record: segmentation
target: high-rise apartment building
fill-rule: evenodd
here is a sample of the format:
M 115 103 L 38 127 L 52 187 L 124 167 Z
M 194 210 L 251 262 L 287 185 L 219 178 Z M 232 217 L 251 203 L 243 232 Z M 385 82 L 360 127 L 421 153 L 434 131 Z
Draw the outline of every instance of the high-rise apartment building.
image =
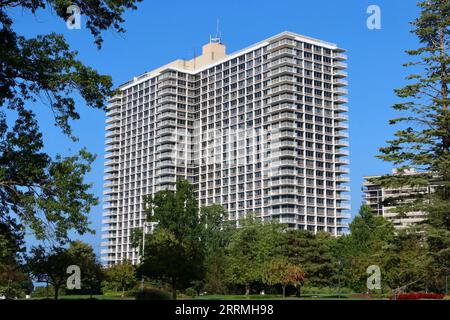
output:
M 387 188 L 370 182 L 370 178 L 377 178 L 381 176 L 366 176 L 362 186 L 363 196 L 363 203 L 371 207 L 373 213 L 376 215 L 382 216 L 391 221 L 396 229 L 403 229 L 414 225 L 424 220 L 426 216 L 426 213 L 419 210 L 408 212 L 402 215 L 400 215 L 395 211 L 396 203 L 401 202 L 405 203 L 413 201 L 419 197 L 425 196 L 431 194 L 435 189 L 438 184 L 438 179 L 431 181 L 428 186 L 408 186 L 392 188 Z M 406 175 L 415 175 L 419 173 L 414 170 L 410 170 L 400 173 Z M 394 169 L 392 175 L 401 174 Z
M 288 32 L 284 32 L 229 55 L 218 38 L 203 47 L 202 55 L 190 60 L 177 60 L 153 71 L 144 74 L 120 86 L 120 93 L 110 99 L 107 111 L 103 228 L 102 257 L 105 263 L 112 264 L 127 259 L 137 263 L 139 254 L 132 248 L 130 237 L 132 229 L 144 227 L 144 197 L 165 189 L 173 190 L 177 178 L 187 179 L 193 184 L 200 207 L 217 203 L 222 204 L 229 213 L 230 218 L 237 221 L 250 212 L 265 220 L 275 219 L 289 226 L 314 232 L 325 231 L 337 236 L 344 232 L 348 215 L 347 159 L 348 153 L 346 79 L 346 56 L 337 45 Z

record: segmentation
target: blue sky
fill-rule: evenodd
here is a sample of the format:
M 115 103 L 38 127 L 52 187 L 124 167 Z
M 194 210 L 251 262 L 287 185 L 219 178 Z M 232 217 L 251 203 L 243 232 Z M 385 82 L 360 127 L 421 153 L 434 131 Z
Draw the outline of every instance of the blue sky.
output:
M 394 127 L 388 125 L 388 120 L 398 115 L 390 108 L 397 100 L 392 89 L 401 87 L 408 70 L 401 66 L 410 59 L 403 51 L 418 46 L 409 24 L 418 14 L 415 0 L 347 0 L 343 1 L 321 0 L 235 1 L 191 1 L 174 0 L 170 1 L 143 1 L 138 10 L 125 13 L 125 34 L 108 31 L 104 32 L 104 44 L 101 50 L 97 50 L 87 29 L 68 30 L 64 21 L 58 19 L 48 10 L 38 12 L 36 16 L 19 10 L 12 11 L 15 30 L 27 36 L 54 32 L 64 34 L 72 49 L 79 51 L 79 59 L 101 72 L 112 76 L 114 84 L 118 85 L 138 75 L 178 58 L 190 59 L 216 30 L 216 22 L 219 18 L 222 39 L 230 53 L 283 31 L 287 30 L 335 43 L 348 50 L 350 151 L 350 167 L 352 216 L 356 213 L 361 202 L 361 188 L 362 176 L 390 172 L 391 165 L 375 158 L 377 151 L 392 135 Z M 74 132 L 80 139 L 74 144 L 53 125 L 50 112 L 45 106 L 37 106 L 47 150 L 51 154 L 70 154 L 84 146 L 98 157 L 88 178 L 93 184 L 93 192 L 101 198 L 103 181 L 104 131 L 105 113 L 88 109 L 79 101 L 81 119 L 73 124 Z M 98 234 L 81 237 L 92 244 L 98 253 L 100 249 L 101 204 L 91 210 L 91 221 Z M 374 4 L 381 8 L 382 30 L 370 30 L 366 27 L 367 7 Z

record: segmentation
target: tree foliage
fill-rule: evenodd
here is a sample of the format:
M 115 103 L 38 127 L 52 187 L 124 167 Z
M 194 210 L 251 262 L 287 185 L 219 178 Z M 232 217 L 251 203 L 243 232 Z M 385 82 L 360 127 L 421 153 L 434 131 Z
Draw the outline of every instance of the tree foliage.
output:
M 227 262 L 226 275 L 229 283 L 245 286 L 246 290 L 246 295 L 250 294 L 252 284 L 259 283 L 263 283 L 265 268 L 268 261 L 277 256 L 279 247 L 282 242 L 282 235 L 283 225 L 275 223 L 265 223 L 251 215 L 239 222 L 241 227 L 234 231 L 227 247 Z
M 104 285 L 108 288 L 117 291 L 118 289 L 122 291 L 122 296 L 124 296 L 126 291 L 132 288 L 136 285 L 137 281 L 136 272 L 136 267 L 132 265 L 129 261 L 124 261 L 124 262 L 110 266 L 106 271 L 106 275 Z
M 203 238 L 204 230 L 204 225 L 199 214 L 198 203 L 193 193 L 192 187 L 186 180 L 178 180 L 175 192 L 167 190 L 159 192 L 147 200 L 147 207 L 148 221 L 157 222 L 154 232 L 148 235 L 145 246 L 144 261 L 140 271 L 147 276 L 163 279 L 172 285 L 172 298 L 176 300 L 176 289 L 181 288 L 187 288 L 192 281 L 202 279 L 204 272 L 204 257 L 205 251 Z
M 91 246 L 80 241 L 73 241 L 68 248 L 62 247 L 53 247 L 48 250 L 41 246 L 33 247 L 30 254 L 27 258 L 27 269 L 37 281 L 46 277 L 48 283 L 54 287 L 54 298 L 58 299 L 60 289 L 67 283 L 67 279 L 71 274 L 67 272 L 67 268 L 72 265 L 77 265 L 80 269 L 81 275 L 81 289 L 92 294 L 95 290 L 98 293 L 101 281 L 103 277 L 101 266 L 97 261 L 96 256 Z
M 37 111 L 32 109 L 42 106 L 47 106 L 54 117 L 54 121 L 64 134 L 75 140 L 70 121 L 80 119 L 79 110 L 75 103 L 75 95 L 81 97 L 87 107 L 101 110 L 105 108 L 107 98 L 113 94 L 111 77 L 99 74 L 94 68 L 86 65 L 77 58 L 78 53 L 72 50 L 62 35 L 54 33 L 28 38 L 16 32 L 12 12 L 17 8 L 36 16 L 41 10 L 50 9 L 56 13 L 55 17 L 65 21 L 70 14 L 66 9 L 71 5 L 77 5 L 80 9 L 87 27 L 93 35 L 95 44 L 100 48 L 102 41 L 101 31 L 109 29 L 122 33 L 123 14 L 126 9 L 135 9 L 139 0 L 113 1 L 73 1 L 59 0 L 55 1 L 27 0 L 0 0 L 0 225 L 11 226 L 2 236 L 14 233 L 21 237 L 26 226 L 35 233 L 38 239 L 48 238 L 63 243 L 68 240 L 67 234 L 70 229 L 81 234 L 92 231 L 88 227 L 88 214 L 91 206 L 97 204 L 97 199 L 89 191 L 90 185 L 84 182 L 84 178 L 94 160 L 94 156 L 83 150 L 76 155 L 65 157 L 60 156 L 52 157 L 45 152 L 42 135 L 36 117 Z
M 408 175 L 404 174 L 383 176 L 372 181 L 378 184 L 389 187 L 410 186 L 427 186 L 432 182 L 437 186 L 431 194 L 424 196 L 417 193 L 411 195 L 415 211 L 422 211 L 428 213 L 424 228 L 427 235 L 427 240 L 429 251 L 429 267 L 443 277 L 449 273 L 450 269 L 450 111 L 449 83 L 450 79 L 450 3 L 446 0 L 428 0 L 417 3 L 421 11 L 419 17 L 412 22 L 413 28 L 412 33 L 419 39 L 420 47 L 406 52 L 415 60 L 405 65 L 414 68 L 414 73 L 408 76 L 409 83 L 403 88 L 396 90 L 396 94 L 405 101 L 392 106 L 397 111 L 403 112 L 403 116 L 390 121 L 391 124 L 403 126 L 395 133 L 395 138 L 389 141 L 387 146 L 380 149 L 381 153 L 380 158 L 400 167 L 400 173 L 403 169 L 414 168 L 418 170 L 420 174 Z M 410 211 L 411 203 L 402 199 L 397 203 L 398 211 L 406 205 L 406 211 Z
M 285 296 L 285 292 L 286 286 L 291 285 L 296 287 L 300 286 L 303 281 L 305 277 L 305 273 L 303 271 L 300 266 L 291 263 L 285 258 L 276 258 L 268 262 L 263 276 L 263 282 L 269 285 L 281 285 L 283 290 L 283 299 Z

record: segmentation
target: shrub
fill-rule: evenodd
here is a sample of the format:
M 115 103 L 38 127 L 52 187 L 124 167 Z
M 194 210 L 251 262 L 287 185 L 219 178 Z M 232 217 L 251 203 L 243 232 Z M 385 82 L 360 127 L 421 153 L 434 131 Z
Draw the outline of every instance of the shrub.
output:
M 135 295 L 136 300 L 170 300 L 171 296 L 167 293 L 163 291 L 155 289 L 146 288 L 146 289 L 139 291 L 136 292 Z
M 446 296 L 444 294 L 428 293 L 423 293 L 420 292 L 416 293 L 405 293 L 397 295 L 396 299 L 399 300 L 409 300 L 428 299 L 442 299 Z
M 186 295 L 193 298 L 196 297 L 197 293 L 195 289 L 191 287 L 190 287 L 186 289 L 185 292 Z
M 31 295 L 32 297 L 39 298 L 43 298 L 47 297 L 53 299 L 54 295 L 54 290 L 53 286 L 49 285 L 47 289 L 45 286 L 39 286 L 35 287 Z M 62 296 L 66 294 L 66 292 L 64 288 L 61 288 L 59 291 L 59 296 Z

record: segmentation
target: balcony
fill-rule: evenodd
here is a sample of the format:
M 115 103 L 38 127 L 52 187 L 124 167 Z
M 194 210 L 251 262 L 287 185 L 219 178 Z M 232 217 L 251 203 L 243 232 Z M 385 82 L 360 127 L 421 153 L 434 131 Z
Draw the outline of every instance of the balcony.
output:
M 165 120 L 158 122 L 158 126 L 159 128 L 163 128 L 169 126 L 175 126 L 177 125 L 177 121 L 173 120 Z
M 111 218 L 107 219 L 102 219 L 102 224 L 113 224 L 117 223 L 117 218 Z
M 284 76 L 280 77 L 269 80 L 268 85 L 271 86 L 277 85 L 279 84 L 296 82 L 295 77 L 289 76 Z
M 120 127 L 120 123 L 118 122 L 116 122 L 112 124 L 106 126 L 105 129 L 106 131 L 119 129 Z
M 348 94 L 348 90 L 343 88 L 342 88 L 338 87 L 340 88 L 335 88 L 334 93 L 337 94 L 342 95 L 346 95 Z
M 115 241 L 102 241 L 101 244 L 102 247 L 113 246 L 115 246 L 117 242 Z
M 296 46 L 296 41 L 292 39 L 283 39 L 273 43 L 271 43 L 268 47 L 267 46 L 268 50 L 273 50 L 277 48 L 281 48 L 286 47 Z
M 112 249 L 101 249 L 101 254 L 111 254 L 116 252 Z
M 121 118 L 122 117 L 116 116 L 111 116 L 113 117 L 108 117 L 105 119 L 105 123 L 109 124 L 111 123 L 120 122 Z
M 177 137 L 174 135 L 166 135 L 168 136 L 163 136 L 159 138 L 159 143 L 163 144 L 164 143 L 176 143 L 177 141 Z
M 341 219 L 349 219 L 351 218 L 351 214 L 347 213 L 337 213 L 336 216 L 336 218 Z
M 120 135 L 120 130 L 114 130 L 110 131 L 107 131 L 105 134 L 105 138 L 110 138 L 115 137 Z
M 269 90 L 268 94 L 271 95 L 278 93 L 289 91 L 294 91 L 294 86 L 292 85 L 284 84 L 273 88 Z
M 172 111 L 177 111 L 177 105 L 173 103 L 168 103 L 163 105 L 162 105 L 158 108 L 159 110 L 159 112 Z
M 277 51 L 273 52 L 268 55 L 268 59 L 275 59 L 284 56 L 291 56 L 296 55 L 296 51 L 294 49 L 288 48 L 284 48 Z
M 341 104 L 336 104 L 335 111 L 336 112 L 348 112 L 348 107 Z
M 159 135 L 165 135 L 172 134 L 176 133 L 176 129 L 174 128 L 162 128 L 158 130 Z
M 158 80 L 163 81 L 161 80 L 170 79 L 176 79 L 177 75 L 177 73 L 173 71 L 167 71 L 169 72 L 165 72 L 159 75 Z
M 164 159 L 175 159 L 176 157 L 176 152 L 172 151 L 166 151 L 159 153 L 159 154 L 157 158 L 161 160 Z
M 344 114 L 339 114 L 333 118 L 337 121 L 348 121 L 348 116 Z
M 275 186 L 288 185 L 296 185 L 297 183 L 296 179 L 279 179 L 281 180 L 277 180 L 269 181 L 268 186 L 272 186 L 271 187 Z
M 156 165 L 156 167 L 160 168 L 167 167 L 175 166 L 176 164 L 177 163 L 173 160 L 162 160 L 164 161 L 159 161 Z
M 347 165 L 349 164 L 349 160 L 344 158 L 339 157 L 337 158 L 336 158 L 335 162 L 342 165 Z
M 338 53 L 334 52 L 336 53 L 333 53 L 333 58 L 336 60 L 347 60 L 347 58 L 348 58 L 346 54 Z
M 175 96 L 165 96 L 161 98 L 160 97 L 159 102 L 162 104 L 168 103 L 172 103 L 177 102 L 177 97 Z
M 271 68 L 287 64 L 296 64 L 296 60 L 292 58 L 291 58 L 286 57 L 282 58 L 275 60 L 268 64 L 268 67 Z
M 346 69 L 347 67 L 347 63 L 341 62 L 334 62 L 333 65 L 334 68 L 337 69 Z
M 340 121 L 339 121 L 335 123 L 335 128 L 347 130 L 348 128 L 348 124 L 344 122 Z
M 159 120 L 175 118 L 177 117 L 177 113 L 174 111 L 165 111 L 161 113 L 160 112 L 158 119 Z
M 115 143 L 117 144 L 107 145 L 109 146 L 105 147 L 104 151 L 106 152 L 110 152 L 120 149 L 119 144 Z
M 273 114 L 270 118 L 270 119 L 273 123 L 275 121 L 286 120 L 297 120 L 295 113 L 291 112 L 284 112 L 277 114 Z
M 169 78 L 168 80 L 163 81 L 158 84 L 158 87 L 162 89 L 163 88 L 170 86 L 177 86 L 177 81 Z
M 104 168 L 104 173 L 107 173 L 118 172 L 119 170 L 118 166 L 112 165 L 108 165 L 110 166 L 106 166 L 105 170 Z M 112 161 L 114 165 L 115 163 L 116 165 L 116 161 Z
M 108 109 L 108 111 L 106 113 L 106 117 L 111 117 L 115 116 L 120 115 L 120 106 L 118 105 L 116 105 L 116 107 Z
M 117 228 L 114 224 L 114 226 L 109 225 L 111 226 L 105 226 L 101 228 L 102 233 L 103 232 L 108 231 L 113 231 L 117 229 Z
M 166 169 L 161 169 L 158 174 L 161 175 L 174 175 L 176 174 L 176 170 L 173 168 L 164 168 Z
M 350 191 L 350 187 L 348 186 L 336 186 L 336 188 L 335 188 L 337 191 L 348 192 Z M 346 208 L 342 208 L 340 209 L 344 209 Z
M 347 72 L 346 72 L 339 70 L 335 70 L 333 73 L 334 77 L 339 78 L 344 78 L 348 76 Z
M 280 150 L 282 151 L 275 152 L 271 154 L 271 158 L 286 157 L 286 156 L 293 157 L 297 157 L 297 152 L 289 150 Z
M 338 139 L 340 140 L 335 141 L 335 145 L 341 147 L 347 147 L 349 146 L 349 142 L 344 140 Z
M 268 76 L 271 77 L 277 76 L 285 74 L 291 74 L 296 73 L 296 68 L 284 66 L 285 67 L 279 67 L 281 68 L 274 69 L 269 72 L 268 71 Z
M 106 165 L 104 166 L 110 166 L 118 164 L 119 163 L 115 160 L 110 160 L 108 162 L 107 160 L 104 164 Z
M 274 205 L 291 204 L 297 204 L 299 201 L 296 199 L 290 199 L 284 198 L 286 199 L 272 199 L 267 202 L 268 205 Z
M 350 178 L 348 177 L 336 177 L 335 180 L 339 182 L 346 183 L 350 182 Z
M 335 154 L 341 156 L 347 156 L 349 155 L 349 151 L 345 149 L 342 149 L 338 148 L 335 150 Z
M 118 158 L 119 156 L 119 152 L 109 152 L 107 153 L 106 153 L 104 157 L 106 158 L 104 159 L 111 159 Z
M 175 143 L 173 142 L 163 142 L 165 143 L 161 143 L 159 147 L 158 151 L 162 152 L 170 150 L 171 151 L 175 149 Z
M 114 187 L 117 187 L 118 185 L 118 181 L 113 181 L 115 182 L 107 182 L 103 184 L 104 189 L 110 189 Z
M 109 197 L 104 197 L 103 201 L 105 202 L 118 201 L 118 197 L 116 196 L 107 196 Z
M 110 181 L 115 180 L 119 178 L 119 175 L 117 174 L 109 174 L 111 175 L 104 176 L 104 181 Z
M 348 99 L 347 97 L 337 96 L 335 99 L 335 103 L 338 104 L 343 104 L 348 103 Z
M 163 89 L 158 92 L 158 96 L 163 97 L 161 96 L 170 95 L 176 95 L 177 93 L 177 89 L 171 88 L 165 88 L 167 89 Z
M 337 87 L 347 86 L 348 85 L 348 81 L 340 78 L 336 78 L 333 80 L 333 84 Z
M 176 182 L 176 178 L 171 176 L 166 176 L 168 177 L 161 177 L 156 179 L 155 183 L 157 184 L 170 183 L 174 183 Z

